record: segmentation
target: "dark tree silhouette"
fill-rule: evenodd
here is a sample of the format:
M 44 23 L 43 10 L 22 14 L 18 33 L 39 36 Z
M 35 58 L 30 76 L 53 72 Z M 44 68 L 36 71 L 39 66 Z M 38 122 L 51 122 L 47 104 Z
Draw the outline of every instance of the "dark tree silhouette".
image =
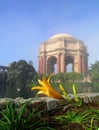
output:
M 32 64 L 27 63 L 25 60 L 20 60 L 17 62 L 15 61 L 11 63 L 8 71 L 7 86 L 7 91 L 9 96 L 12 97 L 20 96 L 26 98 L 28 97 L 28 89 L 27 84 L 31 82 L 37 73 L 35 69 Z

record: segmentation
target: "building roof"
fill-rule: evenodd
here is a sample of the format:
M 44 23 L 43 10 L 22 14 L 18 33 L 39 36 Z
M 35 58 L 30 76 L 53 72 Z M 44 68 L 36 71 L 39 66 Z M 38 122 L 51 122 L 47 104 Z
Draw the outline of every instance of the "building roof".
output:
M 52 39 L 63 38 L 69 38 L 67 37 L 71 38 L 74 37 L 69 34 L 61 33 L 59 34 L 54 35 L 48 39 Z

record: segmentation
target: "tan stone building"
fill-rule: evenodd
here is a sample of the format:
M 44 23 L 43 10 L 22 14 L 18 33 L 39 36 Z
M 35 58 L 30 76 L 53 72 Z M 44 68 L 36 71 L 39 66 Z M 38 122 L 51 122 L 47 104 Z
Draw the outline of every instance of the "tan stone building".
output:
M 55 64 L 56 66 L 56 73 L 63 72 L 67 72 L 67 65 L 71 63 L 72 65 L 72 71 L 80 73 L 84 75 L 85 76 L 87 76 L 88 72 L 88 57 L 87 48 L 83 42 L 83 41 L 80 40 L 68 34 L 56 34 L 48 39 L 47 41 L 42 43 L 39 50 L 39 56 L 38 54 L 39 62 L 39 73 L 42 74 L 49 74 L 55 71 Z

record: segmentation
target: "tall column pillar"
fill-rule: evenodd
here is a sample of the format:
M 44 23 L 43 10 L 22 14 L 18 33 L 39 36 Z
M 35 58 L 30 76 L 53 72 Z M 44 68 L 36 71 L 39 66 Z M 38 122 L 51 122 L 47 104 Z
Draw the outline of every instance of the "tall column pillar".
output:
M 78 73 L 81 73 L 81 55 L 79 53 L 78 60 Z
M 39 62 L 39 73 L 42 74 L 43 74 L 43 57 L 40 57 Z
M 82 74 L 84 74 L 84 56 L 83 55 L 79 55 L 78 58 L 78 72 Z
M 88 58 L 86 54 L 85 56 L 85 60 L 84 58 L 85 62 L 85 66 L 84 64 L 85 68 L 85 76 L 89 75 L 88 74 Z
M 44 55 L 43 60 L 43 74 L 47 73 L 46 72 L 46 57 Z
M 84 76 L 85 72 L 85 68 L 84 67 L 85 63 L 84 56 L 82 56 L 82 73 Z
M 61 57 L 61 72 L 65 72 L 65 54 L 62 54 Z
M 40 58 L 39 61 L 39 68 L 38 72 L 40 73 Z
M 57 57 L 57 73 L 61 72 L 60 71 L 60 54 L 58 54 Z

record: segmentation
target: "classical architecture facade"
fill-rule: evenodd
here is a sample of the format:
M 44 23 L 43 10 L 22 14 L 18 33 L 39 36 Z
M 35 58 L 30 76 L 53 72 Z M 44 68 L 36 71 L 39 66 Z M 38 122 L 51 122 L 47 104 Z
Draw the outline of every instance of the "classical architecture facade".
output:
M 39 73 L 42 74 L 49 74 L 53 72 L 55 72 L 55 68 L 56 69 L 56 73 L 63 72 L 67 72 L 67 68 L 68 64 L 71 64 L 72 66 L 72 71 L 79 73 L 80 73 L 85 76 L 87 76 L 88 72 L 88 57 L 87 48 L 85 44 L 80 40 L 68 34 L 57 34 L 51 37 L 45 42 L 44 42 L 40 45 L 38 58 L 39 60 Z

